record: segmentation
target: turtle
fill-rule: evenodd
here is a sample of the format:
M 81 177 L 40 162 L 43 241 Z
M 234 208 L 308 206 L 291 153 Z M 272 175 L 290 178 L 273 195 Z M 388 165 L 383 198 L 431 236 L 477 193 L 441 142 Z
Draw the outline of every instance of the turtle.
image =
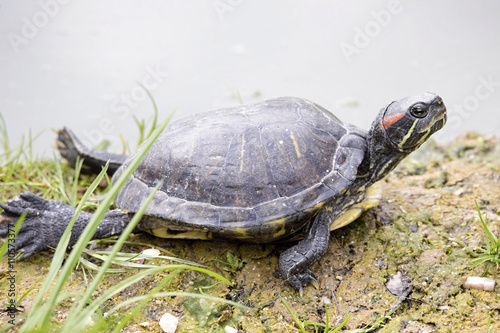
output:
M 352 222 L 365 210 L 378 204 L 380 197 L 377 183 L 405 157 L 420 146 L 435 132 L 443 127 L 447 118 L 446 106 L 438 95 L 428 92 L 394 101 L 381 109 L 368 132 L 343 121 L 321 106 L 303 98 L 285 97 L 195 114 L 171 122 L 160 135 L 115 199 L 116 208 L 107 212 L 93 238 L 98 239 L 120 234 L 147 197 L 161 181 L 159 187 L 135 231 L 148 232 L 160 237 L 194 239 L 216 239 L 258 243 L 296 242 L 279 255 L 278 273 L 297 290 L 317 281 L 310 268 L 327 250 L 331 231 Z M 54 200 L 46 200 L 28 191 L 2 204 L 0 236 L 6 236 L 8 223 L 27 213 L 16 240 L 17 247 L 23 251 L 25 257 L 57 245 L 62 234 L 75 212 L 73 207 Z M 70 130 L 65 128 L 59 132 L 57 144 L 62 156 L 72 165 L 79 155 L 90 170 L 98 171 L 108 162 L 115 181 L 134 158 L 135 154 L 130 156 L 90 150 Z M 81 211 L 73 227 L 70 245 L 75 243 L 93 214 Z

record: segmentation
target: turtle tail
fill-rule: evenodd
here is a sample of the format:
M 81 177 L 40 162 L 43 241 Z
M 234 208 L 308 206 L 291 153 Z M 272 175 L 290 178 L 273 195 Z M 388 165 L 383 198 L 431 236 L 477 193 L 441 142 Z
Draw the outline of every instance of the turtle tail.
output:
M 82 170 L 88 173 L 99 173 L 105 165 L 109 162 L 107 173 L 112 176 L 116 171 L 125 161 L 128 157 L 128 155 L 122 154 L 115 154 L 102 151 L 95 151 L 89 148 L 82 143 L 69 128 L 65 127 L 58 131 L 58 136 L 56 142 L 57 147 L 59 150 L 62 157 L 68 161 L 68 163 L 71 167 L 75 167 L 78 158 L 83 159 L 83 166 Z

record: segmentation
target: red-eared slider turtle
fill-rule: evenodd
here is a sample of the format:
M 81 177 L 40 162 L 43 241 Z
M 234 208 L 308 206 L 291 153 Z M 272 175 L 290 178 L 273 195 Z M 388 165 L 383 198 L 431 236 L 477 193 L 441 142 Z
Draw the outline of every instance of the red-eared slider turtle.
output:
M 162 237 L 174 237 L 208 239 L 230 239 L 264 243 L 293 239 L 302 234 L 303 239 L 279 255 L 279 271 L 297 290 L 315 279 L 308 267 L 323 255 L 328 245 L 330 230 L 349 223 L 364 209 L 375 204 L 373 198 L 364 204 L 369 187 L 387 174 L 404 158 L 446 123 L 446 109 L 440 97 L 430 92 L 393 102 L 381 110 L 368 133 L 352 125 L 345 124 L 324 108 L 307 100 L 289 97 L 273 99 L 258 103 L 202 113 L 172 122 L 160 136 L 115 200 L 117 209 L 107 213 L 93 238 L 103 238 L 121 233 L 133 213 L 137 211 L 153 188 L 162 180 L 161 186 L 136 229 Z M 74 208 L 53 200 L 48 201 L 30 193 L 25 193 L 0 206 L 4 209 L 0 219 L 14 220 L 25 211 L 27 216 L 16 239 L 16 246 L 28 256 L 56 245 L 74 213 Z M 71 162 L 79 155 L 84 158 L 87 166 L 100 169 L 108 160 L 115 171 L 114 180 L 134 157 L 93 151 L 84 147 L 69 130 L 61 130 L 58 142 L 62 155 Z M 81 212 L 75 224 L 70 244 L 74 244 L 91 217 L 91 213 Z M 7 235 L 5 222 L 0 235 Z

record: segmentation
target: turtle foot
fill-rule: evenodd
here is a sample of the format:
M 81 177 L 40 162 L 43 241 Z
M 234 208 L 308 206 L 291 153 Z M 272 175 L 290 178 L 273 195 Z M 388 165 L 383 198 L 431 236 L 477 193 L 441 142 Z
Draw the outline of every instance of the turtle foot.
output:
M 32 193 L 23 193 L 19 196 L 11 200 L 6 204 L 0 203 L 0 207 L 4 210 L 0 214 L 0 237 L 6 237 L 9 235 L 9 240 L 17 251 L 25 252 L 23 258 L 27 258 L 37 252 L 57 247 L 59 241 L 64 231 L 75 212 L 74 208 L 63 203 L 53 200 L 46 200 Z M 25 213 L 25 217 L 21 227 L 16 237 L 10 235 L 13 231 L 15 225 L 18 220 Z M 80 216 L 76 221 L 81 220 Z
M 310 283 L 314 285 L 317 289 L 318 285 L 318 282 L 313 272 L 308 269 L 306 269 L 306 270 L 302 272 L 297 274 L 293 274 L 288 276 L 287 280 L 295 289 L 299 291 L 299 292 L 302 297 L 303 291 L 303 287 L 304 287 Z

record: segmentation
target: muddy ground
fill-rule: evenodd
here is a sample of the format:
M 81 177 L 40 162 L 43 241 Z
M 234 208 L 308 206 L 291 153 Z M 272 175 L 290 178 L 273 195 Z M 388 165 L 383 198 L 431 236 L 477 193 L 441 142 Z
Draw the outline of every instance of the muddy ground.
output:
M 230 287 L 198 273 L 185 272 L 175 278 L 169 290 L 199 291 L 247 305 L 251 309 L 247 312 L 219 304 L 179 297 L 152 300 L 122 332 L 159 332 L 158 319 L 167 311 L 179 318 L 178 332 L 223 332 L 225 326 L 235 327 L 240 332 L 294 332 L 295 323 L 279 298 L 280 294 L 301 320 L 324 322 L 326 301 L 330 320 L 339 324 L 348 314 L 352 314 L 344 329 L 352 330 L 372 323 L 389 312 L 399 299 L 404 301 L 379 332 L 487 332 L 488 316 L 492 319 L 493 332 L 500 331 L 500 285 L 492 292 L 464 289 L 462 285 L 468 276 L 480 276 L 485 272 L 486 264 L 473 268 L 469 251 L 461 251 L 463 245 L 485 247 L 485 235 L 480 223 L 474 200 L 478 203 L 494 234 L 500 237 L 500 145 L 498 139 L 468 133 L 447 146 L 428 144 L 410 157 L 383 181 L 384 194 L 380 205 L 366 213 L 354 223 L 333 232 L 327 254 L 311 268 L 318 276 L 319 287 L 307 286 L 302 297 L 276 275 L 279 254 L 291 244 L 268 245 L 264 246 L 233 243 L 158 239 L 148 235 L 133 235 L 131 240 L 164 247 L 172 255 L 200 263 L 230 279 L 234 285 Z M 32 301 L 48 269 L 52 253 L 46 252 L 17 263 L 20 293 L 34 285 L 35 289 L 20 304 L 28 311 Z M 147 293 L 166 275 L 157 274 L 126 290 L 108 303 L 102 312 L 131 297 Z M 407 284 L 408 298 L 400 299 L 387 289 L 386 282 L 400 271 Z M 82 271 L 76 269 L 65 290 L 79 291 L 85 284 Z M 109 275 L 101 286 L 101 292 L 127 275 Z M 63 320 L 71 303 L 67 301 L 59 306 L 54 320 Z M 0 290 L 6 290 L 6 269 L 4 261 L 0 269 Z M 487 276 L 500 284 L 500 270 L 492 266 Z M 228 263 L 228 253 L 238 259 Z M 145 248 L 129 248 L 128 251 L 140 251 Z M 5 322 L 6 316 L 2 313 L 0 321 Z

